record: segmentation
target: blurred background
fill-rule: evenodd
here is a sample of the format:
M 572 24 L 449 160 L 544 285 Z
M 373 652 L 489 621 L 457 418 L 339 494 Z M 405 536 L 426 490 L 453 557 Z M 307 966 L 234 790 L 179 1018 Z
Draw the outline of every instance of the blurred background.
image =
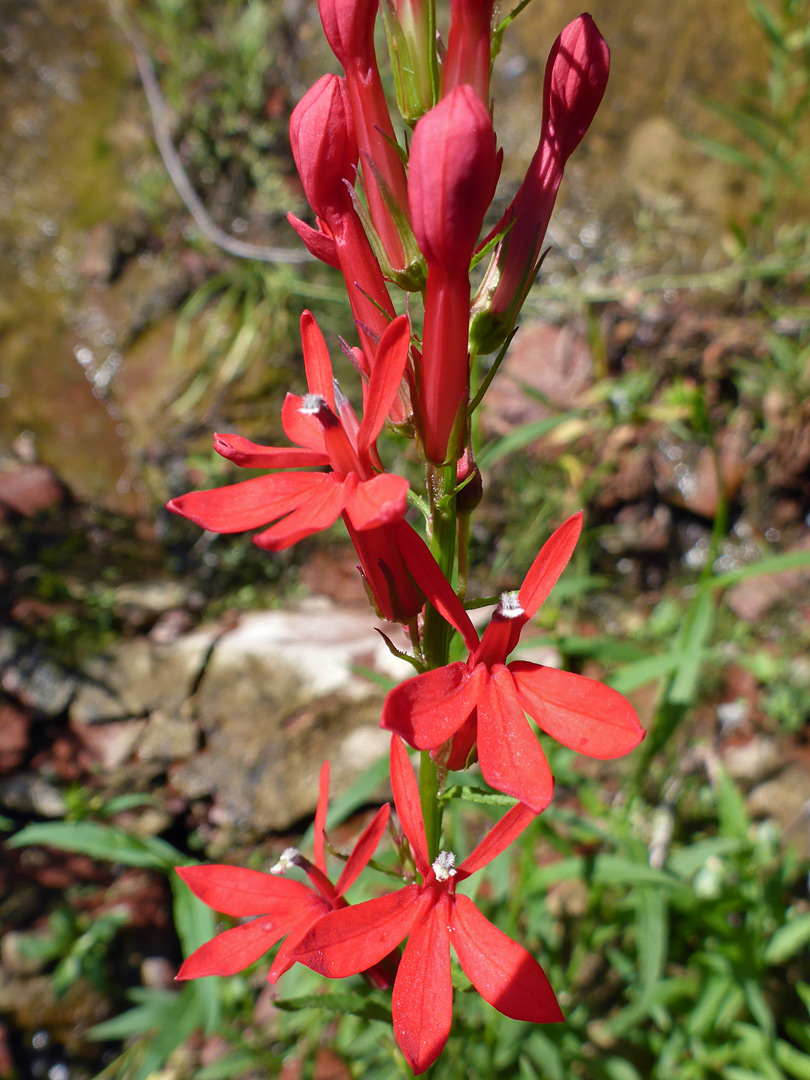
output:
M 0 811 L 0 1078 L 89 1079 L 399 1076 L 381 1001 L 353 1019 L 346 1000 L 312 1006 L 319 984 L 293 969 L 271 994 L 261 964 L 247 975 L 173 988 L 180 957 L 215 932 L 215 917 L 174 886 L 170 868 L 182 860 L 211 859 L 264 867 L 309 828 L 322 757 L 332 760 L 336 847 L 355 834 L 383 797 L 387 739 L 376 727 L 383 690 L 408 672 L 378 643 L 350 545 L 337 528 L 276 556 L 254 550 L 247 537 L 212 537 L 162 509 L 169 496 L 238 478 L 210 449 L 216 429 L 277 443 L 283 395 L 304 385 L 297 329 L 301 308 L 314 310 L 352 397 L 356 388 L 336 346 L 352 320 L 336 273 L 302 261 L 285 213 L 307 214 L 288 146 L 288 114 L 323 70 L 336 70 L 312 4 L 298 0 L 4 0 L 0 9 Z M 459 1023 L 435 1077 L 760 1080 L 810 1077 L 808 843 L 810 839 L 810 403 L 810 5 L 807 0 L 677 0 L 644 4 L 595 0 L 589 8 L 613 52 L 610 85 L 593 127 L 569 164 L 549 234 L 549 253 L 511 349 L 479 415 L 475 440 L 486 489 L 473 526 L 473 596 L 516 586 L 551 528 L 584 505 L 587 530 L 573 564 L 539 617 L 527 656 L 605 679 L 631 696 L 650 735 L 631 761 L 608 767 L 550 749 L 559 795 L 510 864 L 490 871 L 479 891 L 492 920 L 521 937 L 542 960 L 570 1018 L 565 1028 L 534 1030 L 493 1015 L 458 988 Z M 492 219 L 509 203 L 537 143 L 544 60 L 559 30 L 580 12 L 565 0 L 528 5 L 508 30 L 494 70 L 495 124 L 506 159 Z M 266 259 L 236 259 L 206 238 L 184 205 L 155 143 L 162 130 L 212 222 L 235 240 L 265 248 Z M 489 811 L 453 803 L 452 828 L 463 849 Z M 417 479 L 419 466 L 392 440 L 385 459 Z

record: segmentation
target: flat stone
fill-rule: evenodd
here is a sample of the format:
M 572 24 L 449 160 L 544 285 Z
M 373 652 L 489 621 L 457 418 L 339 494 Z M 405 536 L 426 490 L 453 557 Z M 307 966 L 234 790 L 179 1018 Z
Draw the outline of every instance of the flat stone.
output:
M 83 685 L 70 712 L 71 721 L 87 724 L 128 717 L 144 717 L 158 707 L 168 710 L 179 708 L 191 695 L 213 645 L 222 630 L 218 627 L 205 627 L 166 643 L 154 642 L 147 638 L 137 638 L 114 647 L 109 653 L 92 659 L 85 667 L 92 682 Z
M 403 677 L 409 673 L 405 665 L 390 655 L 367 615 L 319 606 L 312 610 L 251 614 L 218 641 L 192 704 L 206 737 L 206 749 L 169 773 L 172 786 L 187 799 L 214 797 L 213 821 L 218 825 L 261 831 L 282 830 L 313 811 L 317 796 L 317 779 L 323 759 L 331 760 L 333 792 L 341 790 L 388 748 L 389 736 L 378 727 L 381 692 L 375 684 L 352 671 L 355 664 Z
M 156 710 L 146 723 L 144 732 L 139 739 L 138 756 L 141 761 L 160 761 L 169 762 L 183 760 L 192 756 L 199 749 L 200 733 L 198 725 L 192 719 L 171 715 L 161 710 Z
M 42 646 L 32 642 L 24 635 L 10 628 L 0 631 L 0 687 L 34 713 L 49 718 L 58 716 L 66 710 L 76 691 L 78 681 L 74 675 L 49 658 Z

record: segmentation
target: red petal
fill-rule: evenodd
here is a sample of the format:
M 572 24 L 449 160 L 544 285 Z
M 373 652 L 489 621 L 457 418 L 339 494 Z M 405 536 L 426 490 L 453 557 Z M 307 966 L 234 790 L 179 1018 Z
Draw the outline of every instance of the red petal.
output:
M 414 1074 L 421 1074 L 436 1060 L 447 1042 L 452 1020 L 452 994 L 449 923 L 449 897 L 444 892 L 437 903 L 415 922 L 398 969 L 392 995 L 393 1028 L 397 1041 Z
M 288 547 L 304 537 L 327 528 L 333 524 L 343 509 L 345 498 L 343 477 L 334 473 L 326 474 L 297 474 L 315 477 L 319 480 L 319 484 L 313 484 L 306 494 L 306 501 L 271 528 L 254 536 L 253 541 L 258 546 L 267 550 L 278 551 Z M 274 474 L 274 479 L 283 474 Z
M 563 745 L 593 758 L 611 759 L 626 755 L 641 742 L 645 735 L 634 709 L 621 694 L 600 682 L 575 674 L 522 661 L 516 661 L 509 665 L 522 706 L 544 731 Z
M 313 842 L 314 860 L 316 867 L 325 875 L 327 871 L 324 853 L 324 832 L 328 806 L 330 766 L 328 761 L 324 761 L 321 768 L 319 778 L 319 793 L 314 820 L 313 831 Z
M 287 213 L 288 222 L 298 234 L 308 251 L 317 259 L 336 269 L 340 268 L 339 260 L 335 243 L 333 237 L 319 230 L 314 229 L 291 213 Z
M 308 466 L 321 466 L 329 464 L 329 460 L 325 453 L 310 449 L 301 449 L 297 447 L 269 447 L 254 443 L 239 435 L 214 433 L 214 448 L 220 455 L 242 467 L 249 468 L 300 468 Z
M 313 315 L 306 309 L 301 316 L 300 325 L 307 382 L 310 393 L 322 396 L 333 413 L 335 412 L 334 383 L 331 361 L 326 343 Z
M 436 610 L 461 634 L 471 653 L 477 648 L 479 640 L 468 614 L 439 567 L 425 543 L 417 533 L 412 529 L 400 536 L 400 547 L 408 569 L 417 583 Z
M 376 439 L 397 396 L 405 370 L 410 342 L 410 325 L 406 315 L 401 315 L 389 324 L 379 343 L 365 399 L 364 415 L 357 438 L 358 453 L 363 459 L 368 453 L 368 448 Z
M 489 863 L 504 851 L 526 828 L 538 815 L 528 807 L 520 803 L 508 811 L 495 825 L 458 868 L 457 881 L 462 880 Z
M 386 827 L 390 812 L 390 807 L 386 803 L 377 813 L 372 821 L 359 838 L 352 851 L 336 884 L 336 893 L 341 897 L 350 887 L 365 867 L 373 854 Z
M 276 518 L 293 510 L 311 498 L 312 491 L 324 483 L 329 474 L 298 472 L 267 475 L 246 480 L 236 484 L 206 491 L 192 492 L 171 500 L 167 505 L 168 509 L 187 518 L 203 528 L 220 533 L 239 532 L 265 525 Z
M 199 948 L 186 959 L 175 979 L 180 980 L 213 975 L 228 976 L 242 970 L 257 960 L 286 933 L 295 920 L 288 917 L 280 919 L 263 917 L 223 932 Z
M 467 896 L 456 895 L 451 927 L 451 940 L 462 968 L 483 998 L 503 1014 L 514 1019 L 537 1023 L 560 1022 L 564 1018 L 547 978 L 537 961 L 520 945 L 501 932 L 486 919 Z
M 227 915 L 243 917 L 266 914 L 281 914 L 295 911 L 296 907 L 310 902 L 314 894 L 310 888 L 302 883 L 253 870 L 221 864 L 175 868 L 178 874 L 197 897 L 214 910 Z
M 466 663 L 456 662 L 413 677 L 401 683 L 389 692 L 383 705 L 380 726 L 397 733 L 409 744 L 421 750 L 438 748 L 461 727 L 474 709 L 484 689 L 488 670 L 481 664 L 471 670 Z
M 355 488 L 348 494 L 346 501 L 346 510 L 353 528 L 362 531 L 388 524 L 403 517 L 407 508 L 407 494 L 409 486 L 406 478 L 386 473 L 382 473 L 369 480 L 359 482 Z
M 331 906 L 325 901 L 322 900 L 290 927 L 285 940 L 279 949 L 266 977 L 268 982 L 275 984 L 282 975 L 293 966 L 295 960 L 291 958 L 290 953 L 297 948 L 301 940 L 312 926 L 332 910 Z
M 491 786 L 516 798 L 538 814 L 551 802 L 553 791 L 553 780 L 548 763 L 537 739 L 526 718 L 509 670 L 502 665 L 496 665 L 492 670 L 489 682 L 478 706 L 478 749 L 480 765 L 485 779 Z
M 578 512 L 561 525 L 546 542 L 539 553 L 526 576 L 519 592 L 519 602 L 524 611 L 526 621 L 534 615 L 545 600 L 570 559 L 582 529 L 583 513 Z
M 428 847 L 417 780 L 406 749 L 401 739 L 393 734 L 390 749 L 390 773 L 392 790 L 397 813 L 404 833 L 409 842 L 418 871 L 425 879 L 429 869 Z
M 303 403 L 302 397 L 288 393 L 282 405 L 281 413 L 282 427 L 287 437 L 298 446 L 307 448 L 321 454 L 328 460 L 322 426 L 313 414 L 303 414 L 300 410 Z
M 391 894 L 334 911 L 320 919 L 305 936 L 298 947 L 290 952 L 290 958 L 329 978 L 342 978 L 371 968 L 391 952 L 407 935 L 419 910 L 416 902 L 420 894 L 419 886 L 410 885 Z

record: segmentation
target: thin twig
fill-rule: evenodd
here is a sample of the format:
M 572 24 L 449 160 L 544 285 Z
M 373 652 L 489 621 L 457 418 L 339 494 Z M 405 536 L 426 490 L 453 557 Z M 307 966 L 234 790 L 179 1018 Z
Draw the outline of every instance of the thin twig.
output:
M 113 0 L 112 7 L 113 14 L 134 53 L 141 81 L 150 111 L 155 141 L 170 179 L 201 232 L 214 244 L 235 257 L 273 263 L 300 263 L 312 261 L 312 257 L 307 249 L 257 245 L 235 238 L 220 228 L 211 218 L 191 184 L 173 144 L 169 128 L 168 107 L 162 95 L 148 51 L 119 4 Z

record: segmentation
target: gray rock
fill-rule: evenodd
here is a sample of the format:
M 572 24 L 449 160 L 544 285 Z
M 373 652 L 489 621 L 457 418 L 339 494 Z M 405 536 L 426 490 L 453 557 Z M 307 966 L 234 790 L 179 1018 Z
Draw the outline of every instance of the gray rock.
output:
M 317 778 L 323 759 L 331 760 L 333 790 L 339 790 L 388 749 L 388 736 L 378 728 L 381 690 L 353 671 L 354 665 L 368 666 L 401 677 L 408 670 L 391 656 L 373 630 L 367 614 L 326 611 L 271 612 L 247 616 L 238 627 L 218 642 L 194 700 L 199 721 L 206 735 L 206 749 L 171 773 L 172 784 L 188 799 L 213 796 L 215 824 L 262 831 L 284 829 L 313 810 L 317 796 Z
M 12 629 L 7 628 L 0 631 L 0 687 L 35 713 L 48 718 L 60 715 L 67 708 L 75 693 L 78 683 L 74 675 L 48 657 L 41 645 L 31 643 L 26 636 Z
M 167 643 L 154 642 L 146 638 L 137 638 L 114 647 L 108 654 L 91 659 L 85 669 L 91 680 L 81 687 L 70 710 L 70 721 L 82 724 L 90 724 L 128 717 L 144 717 L 157 708 L 177 710 L 191 695 L 214 643 L 221 632 L 219 628 L 206 627 Z

